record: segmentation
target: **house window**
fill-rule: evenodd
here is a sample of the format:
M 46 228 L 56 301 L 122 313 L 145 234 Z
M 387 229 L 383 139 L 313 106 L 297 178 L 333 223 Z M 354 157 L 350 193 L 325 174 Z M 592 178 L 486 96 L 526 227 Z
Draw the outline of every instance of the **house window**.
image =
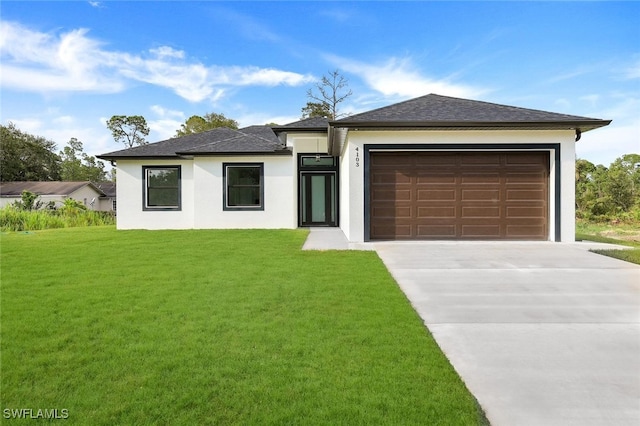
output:
M 264 165 L 261 163 L 223 163 L 224 197 L 224 210 L 264 210 Z
M 112 202 L 112 210 L 115 211 L 116 211 L 117 204 L 117 200 L 115 199 L 113 199 Z
M 143 210 L 181 210 L 181 170 L 180 166 L 143 166 L 144 188 Z

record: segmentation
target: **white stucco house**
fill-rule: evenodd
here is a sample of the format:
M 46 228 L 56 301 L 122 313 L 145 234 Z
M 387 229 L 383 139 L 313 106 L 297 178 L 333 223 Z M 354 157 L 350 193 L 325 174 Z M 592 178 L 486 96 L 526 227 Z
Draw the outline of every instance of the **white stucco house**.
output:
M 237 130 L 223 128 L 100 155 L 117 166 L 118 229 L 288 228 L 319 226 L 339 227 L 350 242 L 403 239 L 498 239 L 574 241 L 575 223 L 574 205 L 575 145 L 583 132 L 608 125 L 611 121 L 528 109 L 431 94 L 335 121 L 313 118 L 275 127 L 252 126 Z

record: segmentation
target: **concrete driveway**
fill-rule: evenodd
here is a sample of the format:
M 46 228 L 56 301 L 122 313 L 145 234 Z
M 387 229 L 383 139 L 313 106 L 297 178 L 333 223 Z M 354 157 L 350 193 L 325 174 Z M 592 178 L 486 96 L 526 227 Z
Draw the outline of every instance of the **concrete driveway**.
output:
M 586 243 L 514 242 L 391 242 L 372 244 L 455 368 L 484 409 L 492 426 L 545 425 L 640 425 L 640 266 L 590 253 Z

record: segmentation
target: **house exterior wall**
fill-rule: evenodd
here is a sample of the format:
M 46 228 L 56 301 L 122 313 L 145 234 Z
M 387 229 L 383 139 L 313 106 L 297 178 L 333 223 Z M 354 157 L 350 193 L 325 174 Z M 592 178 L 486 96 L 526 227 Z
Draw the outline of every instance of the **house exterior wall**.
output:
M 98 192 L 90 186 L 86 185 L 71 193 L 68 197 L 73 199 L 86 206 L 87 210 L 100 210 L 100 203 L 99 201 L 100 193 Z M 91 205 L 91 201 L 95 198 L 93 205 Z
M 193 160 L 194 170 L 194 228 L 293 228 L 297 226 L 296 220 L 295 167 L 291 156 L 240 156 L 236 157 L 198 157 Z M 264 163 L 264 210 L 242 210 L 224 211 L 223 206 L 223 191 L 224 187 L 223 172 L 223 163 Z
M 196 157 L 192 160 L 118 160 L 118 174 L 117 197 L 120 201 L 118 205 L 117 224 L 118 229 L 149 229 L 266 228 L 295 228 L 297 224 L 296 185 L 294 161 L 291 156 L 221 156 L 219 157 Z M 262 163 L 264 167 L 264 210 L 223 210 L 223 163 Z M 158 166 L 181 166 L 181 211 L 143 211 L 143 166 Z
M 193 161 L 189 160 L 172 159 L 168 160 L 117 160 L 117 177 L 116 198 L 121 201 L 118 206 L 117 223 L 117 229 L 193 229 L 194 202 Z M 143 175 L 142 166 L 181 166 L 181 211 L 143 211 Z
M 97 201 L 99 206 L 100 207 L 96 210 L 105 211 L 115 211 L 113 208 L 113 203 L 116 198 L 112 197 L 102 197 Z
M 42 195 L 37 200 L 42 202 L 43 206 L 45 206 L 52 201 L 56 203 L 56 207 L 60 207 L 66 197 L 62 195 Z M 11 197 L 13 196 L 2 196 L 0 199 L 0 208 L 3 208 L 14 203 L 14 202 L 22 200 L 21 196 Z
M 429 145 L 444 145 L 467 144 L 477 145 L 479 150 L 489 150 L 484 145 L 560 144 L 560 164 L 555 164 L 555 152 L 550 153 L 549 204 L 549 240 L 555 240 L 556 185 L 555 178 L 556 167 L 561 166 L 561 181 L 558 186 L 561 193 L 560 221 L 561 225 L 560 241 L 566 242 L 575 241 L 575 188 L 574 184 L 575 168 L 575 135 L 573 131 L 518 130 L 510 131 L 377 131 L 362 131 L 350 130 L 342 155 L 341 168 L 343 201 L 341 205 L 341 228 L 350 242 L 363 242 L 365 238 L 365 183 L 364 172 L 366 167 L 364 155 L 365 145 L 372 147 L 376 145 L 397 145 L 401 144 L 414 145 L 421 150 L 429 150 Z M 510 146 L 504 150 L 513 150 Z M 356 154 L 360 158 L 356 162 Z

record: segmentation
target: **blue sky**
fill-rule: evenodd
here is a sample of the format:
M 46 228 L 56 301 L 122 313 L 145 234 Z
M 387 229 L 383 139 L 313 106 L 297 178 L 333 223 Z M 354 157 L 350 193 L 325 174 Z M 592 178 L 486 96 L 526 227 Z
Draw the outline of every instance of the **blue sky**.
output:
M 143 115 L 151 127 L 150 143 L 171 137 L 188 117 L 213 112 L 222 113 L 244 126 L 272 122 L 283 124 L 297 120 L 307 100 L 306 91 L 329 70 L 340 69 L 354 94 L 342 105 L 342 113 L 356 113 L 431 93 L 612 120 L 611 126 L 584 134 L 577 147 L 579 157 L 608 166 L 617 156 L 640 151 L 640 2 L 241 2 L 75 1 L 1 1 L 0 6 L 0 123 L 14 122 L 20 129 L 57 141 L 59 150 L 74 136 L 83 142 L 87 152 L 94 155 L 123 148 L 114 142 L 104 123 L 113 115 Z

